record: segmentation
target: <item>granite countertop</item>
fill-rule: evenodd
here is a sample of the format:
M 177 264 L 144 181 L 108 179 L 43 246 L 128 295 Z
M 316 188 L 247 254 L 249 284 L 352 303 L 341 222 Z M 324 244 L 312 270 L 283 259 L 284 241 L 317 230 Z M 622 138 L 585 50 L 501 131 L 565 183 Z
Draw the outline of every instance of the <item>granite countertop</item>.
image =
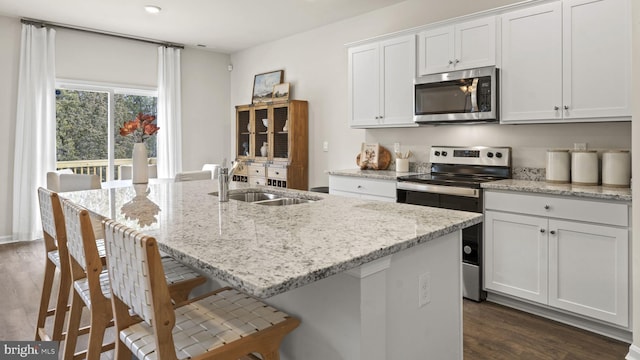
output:
M 350 169 L 343 170 L 333 170 L 326 172 L 330 175 L 346 176 L 355 177 L 375 179 L 386 180 L 396 180 L 400 176 L 419 174 L 418 172 L 398 172 L 391 170 L 372 170 Z
M 217 196 L 208 195 L 217 190 L 217 183 L 210 180 L 140 185 L 107 189 L 62 193 L 62 197 L 72 200 L 100 216 L 112 218 L 157 239 L 161 250 L 215 278 L 225 281 L 237 288 L 260 298 L 267 298 L 330 276 L 481 222 L 481 214 L 402 204 L 373 201 L 293 190 L 280 190 L 268 187 L 252 187 L 293 196 L 320 200 L 311 203 L 283 206 L 267 206 L 232 200 L 220 204 Z M 232 192 L 243 192 L 251 190 L 246 184 L 232 183 Z
M 599 199 L 623 201 L 632 201 L 631 189 L 627 188 L 614 188 L 599 186 L 581 186 L 569 184 L 561 184 L 549 183 L 545 181 L 511 180 L 512 179 L 483 183 L 482 187 L 486 189 L 505 190 L 556 195 L 572 196 Z

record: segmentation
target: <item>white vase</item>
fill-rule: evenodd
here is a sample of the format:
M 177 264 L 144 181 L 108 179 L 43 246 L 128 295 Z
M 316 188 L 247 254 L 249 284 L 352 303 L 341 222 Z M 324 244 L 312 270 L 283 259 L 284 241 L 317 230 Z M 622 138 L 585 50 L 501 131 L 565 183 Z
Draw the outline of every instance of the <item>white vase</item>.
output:
M 147 149 L 144 143 L 135 143 L 133 148 L 132 159 L 132 183 L 139 184 L 148 183 L 148 160 Z
M 268 152 L 268 145 L 265 141 L 260 149 L 261 155 L 262 157 L 266 157 Z

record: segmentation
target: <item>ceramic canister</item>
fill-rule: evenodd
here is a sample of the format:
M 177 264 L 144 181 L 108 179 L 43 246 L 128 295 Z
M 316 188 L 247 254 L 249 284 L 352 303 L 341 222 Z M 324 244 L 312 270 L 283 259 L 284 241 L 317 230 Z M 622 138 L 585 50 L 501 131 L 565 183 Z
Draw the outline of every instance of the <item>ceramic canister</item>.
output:
M 546 181 L 554 183 L 570 183 L 570 155 L 569 150 L 557 149 L 551 149 L 547 151 L 546 174 Z
M 571 172 L 572 184 L 581 185 L 598 185 L 598 153 L 594 150 L 581 150 L 572 152 L 571 167 Z
M 603 186 L 627 188 L 630 186 L 631 169 L 630 168 L 631 161 L 630 152 L 626 150 L 609 150 L 602 153 L 602 182 Z

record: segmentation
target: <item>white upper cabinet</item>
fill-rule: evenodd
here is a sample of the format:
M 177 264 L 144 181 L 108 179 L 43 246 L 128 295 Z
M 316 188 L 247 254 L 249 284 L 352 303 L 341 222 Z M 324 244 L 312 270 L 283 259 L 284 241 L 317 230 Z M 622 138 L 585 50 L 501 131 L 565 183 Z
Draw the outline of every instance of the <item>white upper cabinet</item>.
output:
M 628 0 L 564 0 L 563 5 L 563 73 L 563 97 L 564 119 L 571 119 L 613 117 L 613 120 L 631 116 L 631 41 L 630 8 Z
M 348 102 L 351 128 L 392 127 L 417 126 L 413 121 L 413 83 L 415 76 L 416 47 L 414 34 L 364 45 L 348 48 L 349 67 L 348 92 L 349 98 Z
M 562 92 L 562 69 L 561 4 L 557 2 L 511 12 L 502 16 L 502 66 L 500 70 L 501 85 L 500 92 L 501 113 L 500 118 L 502 122 L 533 120 L 544 120 L 561 118 Z
M 494 16 L 424 31 L 418 34 L 418 72 L 419 76 L 430 74 L 440 73 L 455 70 L 460 70 L 478 67 L 491 66 L 496 64 L 496 20 Z
M 513 11 L 502 15 L 501 86 L 501 123 L 565 122 L 584 121 L 610 121 L 630 120 L 631 110 L 630 102 L 631 86 L 630 25 L 629 2 L 625 0 L 566 0 Z

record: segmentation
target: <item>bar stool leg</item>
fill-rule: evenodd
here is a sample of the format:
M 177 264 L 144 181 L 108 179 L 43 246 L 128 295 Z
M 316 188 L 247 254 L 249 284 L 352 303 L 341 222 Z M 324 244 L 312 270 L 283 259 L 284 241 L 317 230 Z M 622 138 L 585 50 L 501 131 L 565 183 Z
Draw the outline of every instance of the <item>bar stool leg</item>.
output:
M 59 293 L 57 298 L 53 329 L 52 336 L 54 341 L 59 341 L 63 339 L 64 321 L 66 316 L 68 303 L 69 295 L 71 288 L 71 281 L 70 276 L 61 276 L 60 279 L 59 289 Z
M 73 360 L 78 336 L 82 312 L 85 305 L 79 294 L 75 291 L 73 291 L 69 319 L 67 327 L 63 357 L 64 360 Z
M 40 337 L 40 329 L 45 327 L 45 324 L 49 307 L 50 298 L 52 291 L 52 286 L 56 268 L 54 264 L 47 258 L 46 262 L 44 275 L 42 287 L 42 291 L 40 305 L 35 333 L 35 341 L 45 340 Z M 55 340 L 60 340 L 58 339 L 52 339 Z M 66 304 L 65 307 L 66 310 Z

